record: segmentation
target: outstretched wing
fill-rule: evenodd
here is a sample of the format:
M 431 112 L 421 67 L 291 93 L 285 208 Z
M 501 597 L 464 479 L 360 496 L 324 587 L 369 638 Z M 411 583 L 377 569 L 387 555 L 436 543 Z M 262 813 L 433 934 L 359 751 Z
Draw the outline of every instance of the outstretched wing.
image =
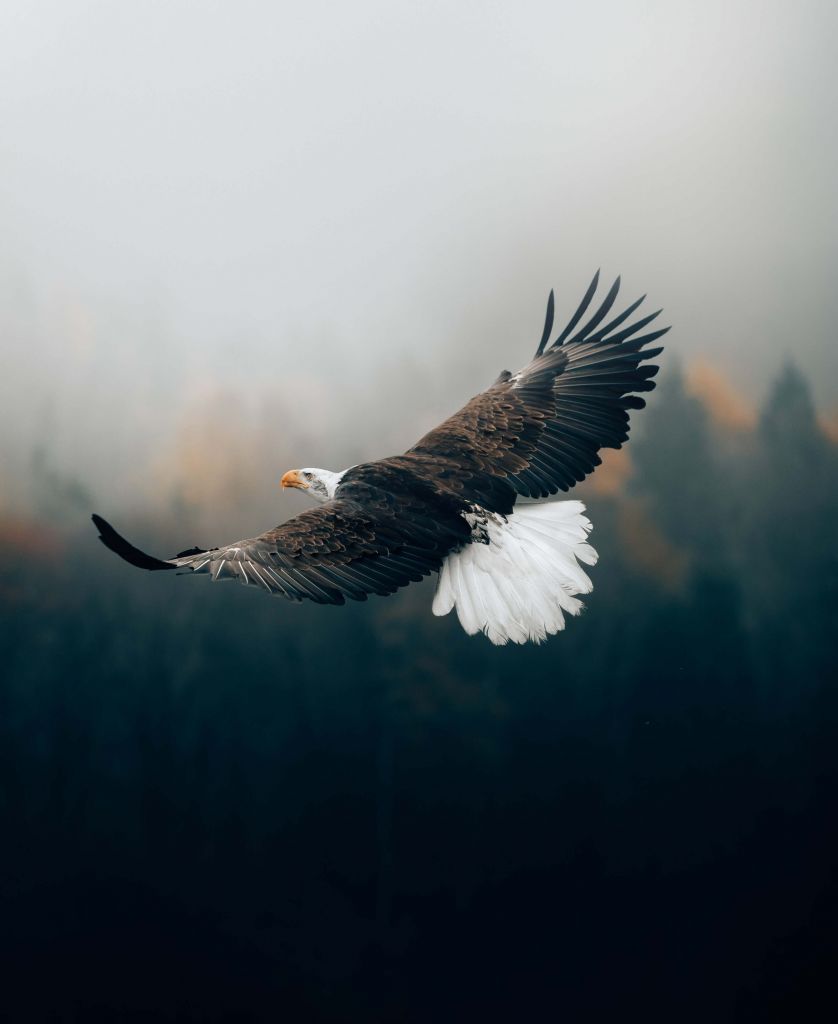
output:
M 459 466 L 465 485 L 476 474 L 507 478 L 520 495 L 544 498 L 583 480 L 601 461 L 598 452 L 603 447 L 619 448 L 629 437 L 629 410 L 642 408 L 646 403 L 638 393 L 652 390 L 659 366 L 641 364 L 661 353 L 662 348 L 644 348 L 663 335 L 669 328 L 640 333 L 660 314 L 660 309 L 626 327 L 622 326 L 638 308 L 645 295 L 601 327 L 615 302 L 620 286 L 619 276 L 594 314 L 577 330 L 597 290 L 599 270 L 576 311 L 552 345 L 553 295 L 551 291 L 543 335 L 532 362 L 514 374 L 504 371 L 496 382 L 438 427 L 427 434 L 408 453 Z
M 150 570 L 181 570 L 210 575 L 213 580 L 233 579 L 294 601 L 308 599 L 321 604 L 343 604 L 346 598 L 364 601 L 369 594 L 388 595 L 438 569 L 452 544 L 451 532 L 437 527 L 428 510 L 414 510 L 403 527 L 392 507 L 368 508 L 354 500 L 338 499 L 308 510 L 256 538 L 205 550 L 194 548 L 166 560 L 157 559 L 132 546 L 98 515 L 91 516 L 105 545 L 129 563 Z

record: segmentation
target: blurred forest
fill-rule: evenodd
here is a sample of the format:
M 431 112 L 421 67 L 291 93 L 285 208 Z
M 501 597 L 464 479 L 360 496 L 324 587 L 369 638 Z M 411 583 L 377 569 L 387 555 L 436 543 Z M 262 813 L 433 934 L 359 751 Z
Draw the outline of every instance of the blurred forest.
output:
M 481 1019 L 599 1021 L 616 1014 L 679 1021 L 835 1020 L 838 672 L 838 449 L 817 418 L 806 379 L 790 365 L 782 371 L 755 422 L 726 417 L 688 391 L 680 371 L 667 374 L 630 442 L 579 490 L 589 506 L 600 559 L 586 613 L 544 646 L 498 649 L 430 613 L 433 582 L 343 610 L 292 606 L 243 589 L 135 572 L 100 548 L 92 528 L 61 530 L 61 504 L 85 498 L 40 467 L 53 504 L 48 515 L 0 522 L 3 671 L 0 693 L 0 782 L 3 1009 L 11 1020 L 472 1021 Z

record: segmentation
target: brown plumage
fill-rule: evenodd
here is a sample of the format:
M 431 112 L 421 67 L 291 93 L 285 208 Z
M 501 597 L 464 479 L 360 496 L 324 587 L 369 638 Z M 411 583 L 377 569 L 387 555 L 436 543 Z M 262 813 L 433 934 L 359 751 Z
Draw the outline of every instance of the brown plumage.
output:
M 619 277 L 595 313 L 579 328 L 596 290 L 598 272 L 573 317 L 552 344 L 553 293 L 549 300 L 544 332 L 533 360 L 515 374 L 505 370 L 494 383 L 402 455 L 356 466 L 339 475 L 324 471 L 292 471 L 290 486 L 304 487 L 324 503 L 255 538 L 208 550 L 192 549 L 167 560 L 156 559 L 131 546 L 100 516 L 93 517 L 103 543 L 130 563 L 151 570 L 187 570 L 258 586 L 289 599 L 338 604 L 372 594 L 386 595 L 441 568 L 446 557 L 472 543 L 489 543 L 486 524 L 511 515 L 518 496 L 542 498 L 570 488 L 598 466 L 601 447 L 619 448 L 629 436 L 629 411 L 645 405 L 638 393 L 652 390 L 658 366 L 643 363 L 663 350 L 644 347 L 664 334 L 667 328 L 639 334 L 659 313 L 654 313 L 622 328 L 642 298 L 603 326 L 619 291 Z
M 642 297 L 604 327 L 596 330 L 614 303 L 620 284 L 619 277 L 597 311 L 579 332 L 566 340 L 587 308 L 598 284 L 598 272 L 569 325 L 549 348 L 540 345 L 532 362 L 514 375 L 505 370 L 491 387 L 475 397 L 459 412 L 426 435 L 407 454 L 425 454 L 433 457 L 453 452 L 459 472 L 504 477 L 518 494 L 533 498 L 546 497 L 582 481 L 601 461 L 597 452 L 603 447 L 619 448 L 629 437 L 629 409 L 642 409 L 646 402 L 634 393 L 653 390 L 658 366 L 639 364 L 659 354 L 663 348 L 646 349 L 642 347 L 662 336 L 669 328 L 660 329 L 641 336 L 633 337 L 659 315 L 659 310 L 620 332 L 615 331 L 643 301 Z M 552 301 L 548 306 L 547 334 L 551 325 Z

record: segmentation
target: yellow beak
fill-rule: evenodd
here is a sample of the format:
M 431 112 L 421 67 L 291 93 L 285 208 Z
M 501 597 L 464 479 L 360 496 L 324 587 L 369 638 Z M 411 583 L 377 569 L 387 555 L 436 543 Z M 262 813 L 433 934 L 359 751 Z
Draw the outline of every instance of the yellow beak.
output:
M 280 482 L 283 488 L 288 488 L 290 487 L 302 489 L 308 489 L 310 485 L 301 479 L 297 470 L 290 470 L 283 475 Z

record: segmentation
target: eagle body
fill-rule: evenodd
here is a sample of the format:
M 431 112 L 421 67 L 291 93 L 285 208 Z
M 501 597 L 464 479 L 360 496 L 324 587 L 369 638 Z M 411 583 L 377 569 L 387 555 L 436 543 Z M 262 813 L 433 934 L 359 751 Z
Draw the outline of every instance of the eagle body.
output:
M 663 350 L 644 347 L 665 333 L 666 328 L 640 334 L 658 312 L 622 327 L 643 299 L 637 301 L 602 327 L 619 291 L 619 277 L 589 321 L 579 327 L 598 286 L 598 273 L 569 323 L 551 344 L 554 302 L 551 292 L 543 335 L 532 361 L 516 373 L 503 371 L 496 381 L 405 453 L 354 466 L 340 473 L 321 469 L 289 470 L 281 484 L 306 491 L 318 504 L 257 537 L 210 549 L 192 548 L 166 560 L 157 559 L 133 547 L 99 516 L 92 516 L 104 544 L 132 565 L 151 570 L 184 570 L 253 585 L 291 600 L 333 604 L 391 593 L 432 573 L 440 573 L 432 610 L 441 616 L 455 608 L 467 633 L 484 632 L 493 643 L 540 641 L 564 628 L 566 614 L 577 615 L 583 606 L 577 595 L 591 592 L 591 581 L 579 564 L 594 565 L 597 555 L 587 541 L 591 526 L 580 501 L 556 501 L 534 504 L 520 499 L 546 499 L 584 479 L 599 464 L 601 447 L 620 447 L 628 438 L 629 410 L 645 405 L 638 393 L 652 390 L 658 366 L 643 363 Z

